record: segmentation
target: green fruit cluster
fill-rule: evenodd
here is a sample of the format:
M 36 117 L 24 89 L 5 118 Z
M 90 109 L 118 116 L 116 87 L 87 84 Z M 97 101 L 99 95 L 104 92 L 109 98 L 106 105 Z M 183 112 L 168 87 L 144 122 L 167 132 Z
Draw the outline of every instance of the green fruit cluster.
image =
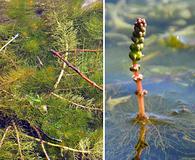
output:
M 133 42 L 130 46 L 130 51 L 129 56 L 131 60 L 135 63 L 137 62 L 135 61 L 139 61 L 142 57 L 143 56 L 142 51 L 144 47 L 144 37 L 146 33 L 146 28 L 147 24 L 145 20 L 146 19 L 140 18 L 138 18 L 135 23 L 134 26 L 134 30 L 131 38 Z

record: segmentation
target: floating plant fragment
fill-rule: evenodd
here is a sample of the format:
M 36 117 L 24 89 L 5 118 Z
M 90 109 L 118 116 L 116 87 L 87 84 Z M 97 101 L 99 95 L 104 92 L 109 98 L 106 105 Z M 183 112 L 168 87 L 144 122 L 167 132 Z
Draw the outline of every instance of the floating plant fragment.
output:
M 160 44 L 166 45 L 166 46 L 174 48 L 188 48 L 189 46 L 182 41 L 179 36 L 176 36 L 171 34 L 171 35 L 168 36 L 160 40 Z
M 85 8 L 89 7 L 93 4 L 99 2 L 101 2 L 101 0 L 85 0 L 82 5 L 81 8 Z
M 109 107 L 112 108 L 120 104 L 122 104 L 128 102 L 131 97 L 130 95 L 127 96 L 115 98 L 111 98 L 110 96 L 106 102 Z

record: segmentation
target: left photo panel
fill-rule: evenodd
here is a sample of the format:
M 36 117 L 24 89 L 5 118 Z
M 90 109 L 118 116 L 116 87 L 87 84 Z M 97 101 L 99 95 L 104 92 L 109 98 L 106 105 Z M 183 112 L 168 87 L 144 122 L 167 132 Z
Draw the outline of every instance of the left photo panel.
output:
M 0 105 L 0 160 L 13 160 L 15 159 L 26 160 L 102 160 L 103 158 L 103 43 L 103 2 L 100 0 L 0 0 Z

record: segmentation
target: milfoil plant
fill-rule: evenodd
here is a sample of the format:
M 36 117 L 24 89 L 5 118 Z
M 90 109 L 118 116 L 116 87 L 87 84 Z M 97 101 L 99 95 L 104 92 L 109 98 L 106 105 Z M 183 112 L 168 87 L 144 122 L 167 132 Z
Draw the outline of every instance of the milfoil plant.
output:
M 136 82 L 137 88 L 136 92 L 135 93 L 137 97 L 138 103 L 138 108 L 139 110 L 137 115 L 137 119 L 140 120 L 144 120 L 148 119 L 148 117 L 145 112 L 144 99 L 144 95 L 148 94 L 147 93 L 147 91 L 143 89 L 142 84 L 143 75 L 139 73 L 140 67 L 140 66 L 138 63 L 138 62 L 143 56 L 142 51 L 144 47 L 144 39 L 146 32 L 146 28 L 147 24 L 144 18 L 138 18 L 134 24 L 134 30 L 131 38 L 133 43 L 131 44 L 129 48 L 130 48 L 129 57 L 132 61 L 132 66 L 130 67 L 130 71 L 133 72 L 133 76 L 132 77 L 135 82 Z

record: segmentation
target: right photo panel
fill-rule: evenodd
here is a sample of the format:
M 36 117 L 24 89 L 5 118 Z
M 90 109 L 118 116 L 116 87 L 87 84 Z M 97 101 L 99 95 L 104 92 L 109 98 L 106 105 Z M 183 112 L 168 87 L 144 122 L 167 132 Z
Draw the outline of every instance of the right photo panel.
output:
M 185 1 L 181 0 L 105 0 L 105 62 L 105 154 L 106 160 L 195 160 L 195 154 L 195 60 L 195 9 L 195 0 L 189 0 Z

